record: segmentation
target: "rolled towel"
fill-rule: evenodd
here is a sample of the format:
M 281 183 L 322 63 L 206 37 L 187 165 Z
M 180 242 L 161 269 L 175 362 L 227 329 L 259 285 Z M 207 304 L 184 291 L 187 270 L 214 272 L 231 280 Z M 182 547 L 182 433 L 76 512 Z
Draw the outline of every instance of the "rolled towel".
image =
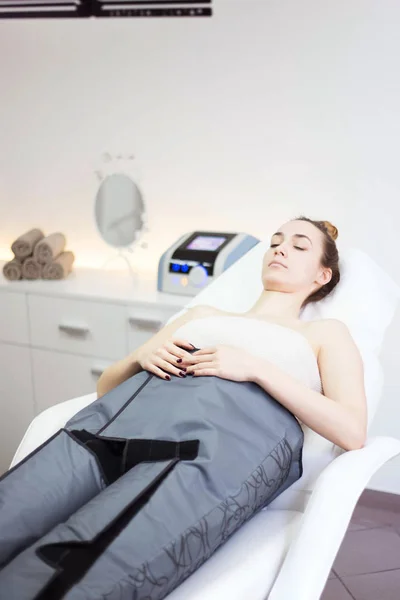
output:
M 22 267 L 22 274 L 23 278 L 31 280 L 35 280 L 41 278 L 42 270 L 42 265 L 33 257 L 29 257 L 24 260 Z
M 42 274 L 43 279 L 53 280 L 57 280 L 62 279 L 67 277 L 72 270 L 73 263 L 75 258 L 73 252 L 69 251 L 65 251 L 55 258 L 53 262 L 47 264 L 43 267 Z
M 7 262 L 3 267 L 3 274 L 6 279 L 13 281 L 21 279 L 22 275 L 22 263 L 18 259 L 14 258 L 13 260 Z
M 39 229 L 35 228 L 18 237 L 12 244 L 11 248 L 16 258 L 22 261 L 26 257 L 31 256 L 37 243 L 44 238 L 44 233 Z
M 51 234 L 38 242 L 35 246 L 33 254 L 35 259 L 42 265 L 49 263 L 53 260 L 60 254 L 64 251 L 66 243 L 66 238 L 63 233 L 58 232 Z

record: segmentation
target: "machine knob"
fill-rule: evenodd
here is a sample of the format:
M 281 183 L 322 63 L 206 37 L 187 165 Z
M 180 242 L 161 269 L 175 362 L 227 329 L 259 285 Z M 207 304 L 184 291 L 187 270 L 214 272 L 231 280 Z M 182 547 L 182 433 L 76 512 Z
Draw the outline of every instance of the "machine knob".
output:
M 204 285 L 208 277 L 208 273 L 206 269 L 202 266 L 201 265 L 197 265 L 191 269 L 189 276 L 189 283 L 194 286 L 199 287 Z

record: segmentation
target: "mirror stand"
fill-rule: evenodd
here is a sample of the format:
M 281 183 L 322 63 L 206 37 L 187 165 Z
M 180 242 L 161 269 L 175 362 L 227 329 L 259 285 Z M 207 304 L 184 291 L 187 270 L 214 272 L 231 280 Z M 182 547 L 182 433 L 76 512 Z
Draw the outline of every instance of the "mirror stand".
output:
M 133 281 L 137 280 L 137 275 L 134 271 L 131 263 L 129 259 L 125 253 L 127 251 L 133 254 L 133 250 L 130 248 L 119 248 L 117 253 L 113 256 L 110 257 L 102 264 L 101 269 L 103 270 L 107 270 L 106 265 L 112 261 L 119 260 L 123 260 L 129 271 Z M 108 270 L 113 270 L 112 268 Z

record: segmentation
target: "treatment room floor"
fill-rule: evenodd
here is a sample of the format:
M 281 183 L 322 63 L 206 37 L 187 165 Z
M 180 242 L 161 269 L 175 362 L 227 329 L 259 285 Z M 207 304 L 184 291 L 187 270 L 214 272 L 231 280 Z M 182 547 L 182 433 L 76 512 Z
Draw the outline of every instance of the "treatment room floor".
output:
M 355 509 L 345 537 L 336 558 L 329 578 L 320 600 L 399 600 L 400 596 L 400 496 L 396 495 L 369 491 L 369 496 L 364 493 Z M 383 503 L 378 499 L 384 498 Z

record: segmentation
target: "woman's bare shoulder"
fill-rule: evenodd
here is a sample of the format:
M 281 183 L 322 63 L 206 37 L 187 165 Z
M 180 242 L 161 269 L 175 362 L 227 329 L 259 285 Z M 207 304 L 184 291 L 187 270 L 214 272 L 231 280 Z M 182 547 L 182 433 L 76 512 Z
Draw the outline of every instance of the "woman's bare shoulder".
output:
M 344 326 L 343 322 L 337 319 L 325 318 L 326 319 L 321 319 L 304 322 L 308 328 L 314 335 L 318 336 L 322 343 L 325 335 L 330 332 L 336 327 L 340 326 Z
M 310 339 L 313 341 L 315 347 L 318 351 L 318 355 L 322 347 L 328 340 L 337 325 L 336 324 L 340 325 L 344 323 L 335 319 L 326 318 L 324 319 L 320 319 L 304 322 L 303 323 Z

